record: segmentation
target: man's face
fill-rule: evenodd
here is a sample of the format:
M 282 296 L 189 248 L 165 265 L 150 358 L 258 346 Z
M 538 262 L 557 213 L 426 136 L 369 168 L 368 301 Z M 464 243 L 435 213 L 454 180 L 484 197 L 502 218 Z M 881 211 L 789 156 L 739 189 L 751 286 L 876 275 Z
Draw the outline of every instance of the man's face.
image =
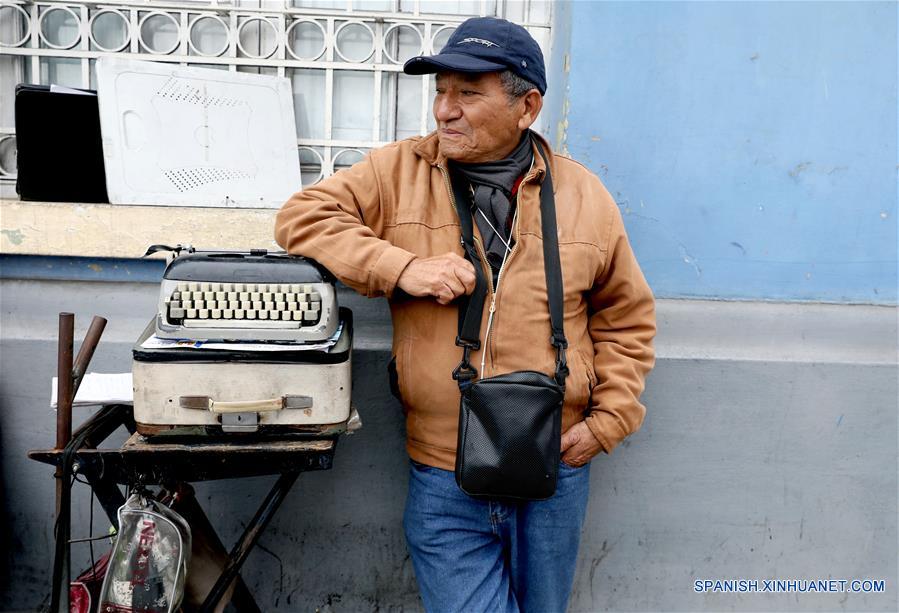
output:
M 433 111 L 438 130 L 440 152 L 448 159 L 465 163 L 496 161 L 507 157 L 519 142 L 522 132 L 533 120 L 523 121 L 526 111 L 523 99 L 511 103 L 502 85 L 498 72 L 471 74 L 456 72 L 439 72 L 436 77 L 436 96 L 434 100 Z

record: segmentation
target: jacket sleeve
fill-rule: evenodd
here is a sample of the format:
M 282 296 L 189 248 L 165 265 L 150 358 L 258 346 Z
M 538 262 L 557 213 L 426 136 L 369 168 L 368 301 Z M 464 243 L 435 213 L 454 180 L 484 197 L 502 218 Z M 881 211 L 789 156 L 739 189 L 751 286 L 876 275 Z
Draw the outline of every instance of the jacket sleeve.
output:
M 612 215 L 606 260 L 595 279 L 589 298 L 589 332 L 594 345 L 594 368 L 599 382 L 592 392 L 590 408 L 586 423 L 606 452 L 610 453 L 627 436 L 639 429 L 645 415 L 645 407 L 639 401 L 645 382 L 645 377 L 654 365 L 653 339 L 656 331 L 654 298 L 631 249 L 618 208 L 612 204 Z
M 387 220 L 380 195 L 379 184 L 373 159 L 370 155 L 350 168 L 344 170 L 293 196 L 285 203 L 277 215 L 275 226 L 275 240 L 289 253 L 309 257 L 319 262 L 349 287 L 368 297 L 391 296 L 402 271 L 417 256 L 382 239 Z

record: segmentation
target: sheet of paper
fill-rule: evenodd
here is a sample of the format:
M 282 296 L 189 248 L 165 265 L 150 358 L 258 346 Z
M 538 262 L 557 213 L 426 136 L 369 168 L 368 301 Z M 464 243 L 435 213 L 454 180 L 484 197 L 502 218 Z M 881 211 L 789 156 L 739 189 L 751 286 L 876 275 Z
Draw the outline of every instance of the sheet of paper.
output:
M 96 93 L 88 92 L 77 89 L 67 87 L 53 84 L 51 84 L 50 89 L 51 93 L 63 93 L 79 95 L 96 96 Z
M 122 373 L 107 374 L 97 373 L 87 373 L 82 380 L 72 406 L 81 406 L 122 403 L 129 403 L 133 401 L 133 392 L 132 373 Z M 58 384 L 58 378 L 53 376 L 51 386 L 51 408 L 57 408 Z
M 187 348 L 196 349 L 207 349 L 233 351 L 273 352 L 288 351 L 324 351 L 336 344 L 343 327 L 342 321 L 333 335 L 326 340 L 318 343 L 290 344 L 242 342 L 225 342 L 182 339 L 174 339 L 160 338 L 154 335 L 150 336 L 140 346 L 145 349 Z

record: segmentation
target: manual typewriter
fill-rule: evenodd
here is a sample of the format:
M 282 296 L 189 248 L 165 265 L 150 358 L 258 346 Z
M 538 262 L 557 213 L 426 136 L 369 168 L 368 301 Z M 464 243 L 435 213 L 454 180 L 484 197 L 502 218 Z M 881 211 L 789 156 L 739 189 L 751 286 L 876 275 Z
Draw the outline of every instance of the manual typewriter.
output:
M 175 255 L 163 274 L 156 314 L 133 349 L 134 412 L 139 432 L 146 435 L 227 435 L 231 433 L 312 434 L 332 433 L 350 418 L 352 311 L 338 307 L 334 277 L 318 263 L 302 257 L 259 250 L 245 252 L 199 251 L 189 247 L 153 246 L 147 254 L 169 248 Z
M 202 340 L 236 340 L 301 342 L 324 340 L 331 336 L 337 328 L 337 304 L 332 275 L 312 260 L 280 253 L 269 253 L 265 250 L 252 250 L 248 253 L 230 252 L 191 252 L 175 258 L 165 271 L 161 287 L 156 324 L 157 337 Z

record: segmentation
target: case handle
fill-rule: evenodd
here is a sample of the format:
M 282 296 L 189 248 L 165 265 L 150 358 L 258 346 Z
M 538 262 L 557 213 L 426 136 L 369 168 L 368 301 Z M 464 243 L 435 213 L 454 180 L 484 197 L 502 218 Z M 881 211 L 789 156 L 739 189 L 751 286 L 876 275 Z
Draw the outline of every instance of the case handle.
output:
M 217 401 L 208 396 L 179 396 L 179 406 L 184 409 L 201 410 L 206 410 L 216 413 L 233 413 L 254 412 L 275 411 L 287 409 L 305 409 L 313 407 L 313 400 L 311 396 L 285 395 L 277 398 L 242 401 Z

